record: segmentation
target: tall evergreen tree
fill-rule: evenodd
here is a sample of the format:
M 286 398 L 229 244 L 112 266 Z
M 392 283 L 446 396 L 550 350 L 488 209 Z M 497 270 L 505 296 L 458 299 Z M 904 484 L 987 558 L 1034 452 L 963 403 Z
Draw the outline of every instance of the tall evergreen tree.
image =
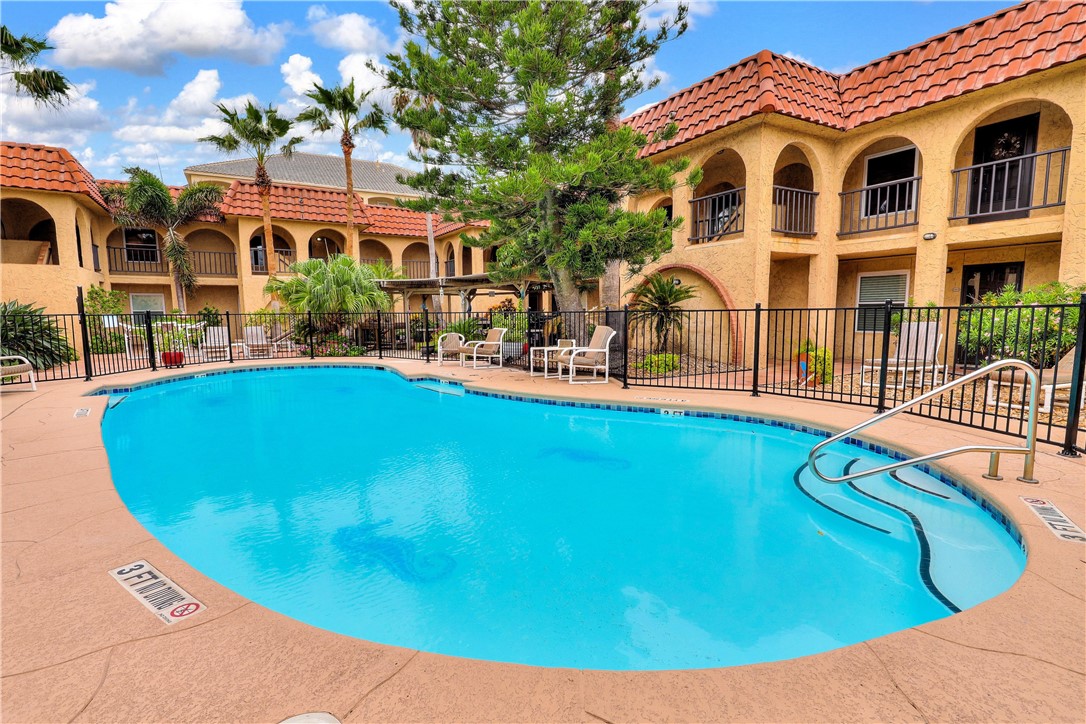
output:
M 655 84 L 640 71 L 663 43 L 685 31 L 686 8 L 679 4 L 675 18 L 648 32 L 641 22 L 646 1 L 592 0 L 569 2 L 536 0 L 445 2 L 394 2 L 409 40 L 400 54 L 389 55 L 386 81 L 395 91 L 435 99 L 432 104 L 406 106 L 396 113 L 396 122 L 406 130 L 426 132 L 429 142 L 417 155 L 428 167 L 406 181 L 437 199 L 446 213 L 460 213 L 467 219 L 489 219 L 489 228 L 477 238 L 464 240 L 474 246 L 499 246 L 490 274 L 495 281 L 521 280 L 534 274 L 553 282 L 560 309 L 571 311 L 583 309 L 578 284 L 602 275 L 609 260 L 621 259 L 635 271 L 670 248 L 672 232 L 682 220 L 667 221 L 665 211 L 633 212 L 622 210 L 622 199 L 651 190 L 670 190 L 690 162 L 678 158 L 655 164 L 637 156 L 649 139 L 627 127 L 614 124 L 625 102 Z M 651 141 L 673 137 L 677 130 L 672 123 Z

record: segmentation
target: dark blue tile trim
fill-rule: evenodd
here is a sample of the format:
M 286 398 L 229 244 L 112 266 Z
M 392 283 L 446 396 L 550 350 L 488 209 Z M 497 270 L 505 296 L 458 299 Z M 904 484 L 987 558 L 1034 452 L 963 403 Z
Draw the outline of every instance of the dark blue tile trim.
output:
M 87 394 L 93 396 L 127 393 L 137 390 L 189 379 L 247 372 L 292 369 L 320 369 L 327 368 L 389 371 L 410 382 L 430 381 L 463 387 L 464 383 L 426 375 L 407 375 L 394 368 L 367 364 L 295 364 L 247 366 L 199 372 L 142 383 L 129 387 L 103 388 Z M 1023 551 L 1027 552 L 1023 536 L 1013 521 L 985 496 L 963 483 L 926 464 L 921 464 L 914 467 L 958 491 L 977 504 L 1003 528 Z M 466 394 L 527 403 L 639 413 L 659 414 L 663 408 L 655 407 L 556 399 L 508 394 L 482 390 L 465 389 Z M 827 439 L 836 433 L 798 423 L 755 416 L 713 411 L 683 409 L 687 417 L 716 419 L 772 426 L 808 434 Z M 909 456 L 887 447 L 849 436 L 841 442 L 899 461 L 907 460 Z

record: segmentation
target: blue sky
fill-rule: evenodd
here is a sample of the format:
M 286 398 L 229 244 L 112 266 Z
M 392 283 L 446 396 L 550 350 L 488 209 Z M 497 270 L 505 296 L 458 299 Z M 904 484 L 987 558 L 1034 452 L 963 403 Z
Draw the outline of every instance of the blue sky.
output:
M 43 63 L 63 71 L 78 87 L 71 105 L 58 112 L 39 109 L 0 86 L 0 134 L 5 139 L 65 146 L 99 178 L 117 178 L 125 167 L 136 163 L 158 173 L 169 183 L 184 183 L 183 167 L 224 158 L 195 138 L 218 131 L 214 103 L 274 102 L 291 116 L 304 106 L 300 94 L 318 80 L 329 86 L 353 77 L 361 87 L 376 87 L 377 81 L 366 68 L 366 61 L 379 61 L 402 41 L 395 12 L 385 2 L 247 2 L 215 0 L 118 0 L 114 2 L 28 2 L 3 0 L 3 21 L 14 33 L 46 37 L 56 49 L 43 56 Z M 660 85 L 630 102 L 628 112 L 662 98 L 764 48 L 790 54 L 834 72 L 843 71 L 1008 6 L 1010 2 L 692 2 L 690 31 L 663 48 L 645 71 L 661 79 Z M 405 165 L 409 139 L 401 132 L 364 137 L 355 157 Z M 301 149 L 323 153 L 340 153 L 334 137 L 310 140 Z M 647 23 L 673 8 L 665 3 L 647 12 Z

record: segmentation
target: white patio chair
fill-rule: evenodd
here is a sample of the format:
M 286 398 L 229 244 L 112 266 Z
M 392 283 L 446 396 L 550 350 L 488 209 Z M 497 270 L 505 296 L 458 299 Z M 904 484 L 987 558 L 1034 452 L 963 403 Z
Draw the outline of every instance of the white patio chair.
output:
M 248 326 L 243 328 L 243 336 L 244 340 L 242 346 L 245 357 L 249 359 L 264 359 L 273 357 L 275 353 L 275 344 L 269 341 L 263 326 Z
M 444 360 L 447 355 L 458 357 L 460 353 L 460 348 L 465 346 L 465 337 L 458 333 L 452 332 L 448 332 L 439 336 L 436 345 L 436 352 L 439 366 L 442 366 Z
M 487 359 L 487 366 L 493 366 L 493 360 L 497 358 L 497 367 L 503 367 L 502 348 L 502 341 L 507 331 L 507 328 L 490 328 L 484 341 L 468 341 L 462 346 L 458 348 L 460 366 L 464 366 L 468 357 L 472 358 L 472 367 L 477 369 L 479 360 Z
M 225 326 L 219 326 L 217 327 L 211 327 L 206 329 L 201 343 L 199 349 L 200 357 L 206 361 L 224 360 L 229 359 L 230 353 L 230 345 L 228 332 Z
M 0 378 L 28 376 L 32 391 L 36 391 L 36 380 L 34 367 L 27 358 L 19 355 L 8 355 L 4 356 L 0 356 Z M 4 363 L 15 360 L 16 364 L 10 365 Z
M 595 329 L 588 345 L 583 347 L 574 347 L 567 351 L 562 352 L 555 358 L 558 368 L 559 377 L 561 377 L 563 367 L 569 367 L 569 384 L 605 384 L 609 381 L 610 359 L 610 344 L 617 331 L 605 325 L 599 325 Z M 575 377 L 577 370 L 592 370 L 592 380 L 576 381 Z M 599 373 L 603 371 L 603 379 L 599 379 Z
M 946 382 L 946 367 L 938 361 L 938 352 L 943 339 L 937 320 L 926 322 L 902 322 L 898 340 L 897 349 L 893 357 L 887 359 L 887 373 L 897 375 L 898 383 L 890 385 L 897 389 L 905 389 L 909 375 L 914 377 L 913 386 L 923 386 L 925 378 L 930 372 L 933 387 Z M 861 385 L 865 387 L 876 387 L 882 366 L 881 359 L 865 359 L 861 367 Z M 937 383 L 941 371 L 943 380 Z M 918 376 L 920 385 L 915 384 Z

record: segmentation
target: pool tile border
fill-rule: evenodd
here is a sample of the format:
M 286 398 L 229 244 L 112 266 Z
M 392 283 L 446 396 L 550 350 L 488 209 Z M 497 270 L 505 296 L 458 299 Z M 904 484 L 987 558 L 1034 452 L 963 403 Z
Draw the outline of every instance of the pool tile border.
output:
M 595 402 L 520 395 L 467 388 L 462 381 L 444 379 L 436 376 L 405 374 L 393 367 L 373 364 L 288 364 L 278 365 L 245 366 L 225 369 L 186 373 L 125 387 L 103 387 L 87 393 L 87 397 L 129 393 L 133 391 L 190 379 L 257 371 L 272 371 L 290 369 L 361 369 L 392 372 L 408 382 L 426 381 L 464 388 L 465 394 L 504 400 L 561 407 L 570 407 L 624 412 L 660 414 L 665 407 Z M 985 495 L 942 471 L 925 463 L 914 467 L 953 488 L 978 505 L 998 524 L 1003 528 L 1023 551 L 1028 553 L 1024 536 L 1008 514 Z M 836 434 L 823 429 L 789 421 L 727 412 L 680 408 L 687 417 L 715 419 L 776 427 L 824 438 L 829 438 Z M 848 437 L 841 440 L 846 444 L 899 461 L 903 461 L 911 457 L 892 448 L 855 437 Z

